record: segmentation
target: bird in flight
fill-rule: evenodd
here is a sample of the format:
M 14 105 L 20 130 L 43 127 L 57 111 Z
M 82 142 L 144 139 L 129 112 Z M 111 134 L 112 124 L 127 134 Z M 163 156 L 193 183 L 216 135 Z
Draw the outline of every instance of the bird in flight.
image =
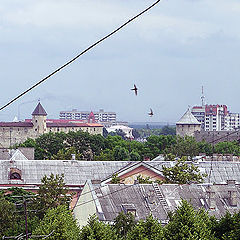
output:
M 134 88 L 130 89 L 135 92 L 135 94 L 137 97 L 138 89 L 134 83 Z
M 148 114 L 151 118 L 153 115 L 153 111 L 150 107 L 150 112 Z

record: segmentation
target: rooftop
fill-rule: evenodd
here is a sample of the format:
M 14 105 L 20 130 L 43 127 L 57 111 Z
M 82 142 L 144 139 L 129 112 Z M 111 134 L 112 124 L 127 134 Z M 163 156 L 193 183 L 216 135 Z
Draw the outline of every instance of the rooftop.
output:
M 201 124 L 194 116 L 191 112 L 189 108 L 188 109 L 181 118 L 176 124 L 196 124 L 201 125 Z

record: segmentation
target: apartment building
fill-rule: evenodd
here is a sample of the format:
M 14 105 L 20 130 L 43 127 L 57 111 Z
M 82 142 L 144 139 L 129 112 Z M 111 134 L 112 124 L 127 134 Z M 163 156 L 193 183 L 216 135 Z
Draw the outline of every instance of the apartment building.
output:
M 230 113 L 228 112 L 227 107 L 226 105 L 222 105 L 216 104 L 218 105 L 210 105 L 194 106 L 191 111 L 192 113 L 195 117 L 201 124 L 201 129 L 207 131 L 221 131 L 226 130 L 226 126 L 229 126 L 228 120 L 230 118 L 228 117 Z
M 240 114 L 238 113 L 228 113 L 228 114 L 225 118 L 225 125 L 224 129 L 228 131 L 232 131 L 240 128 Z
M 71 110 L 73 111 L 61 111 L 59 117 L 61 119 L 81 120 L 86 120 L 86 122 L 89 118 L 89 116 L 92 112 L 94 115 L 95 121 L 98 122 L 116 122 L 116 113 L 114 112 L 106 112 L 102 109 L 101 109 L 98 111 L 90 112 L 92 111 L 79 111 L 76 109 Z

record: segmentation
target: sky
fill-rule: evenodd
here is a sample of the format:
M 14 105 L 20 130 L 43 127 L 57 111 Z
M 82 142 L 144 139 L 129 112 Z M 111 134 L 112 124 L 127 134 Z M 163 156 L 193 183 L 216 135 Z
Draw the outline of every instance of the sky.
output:
M 86 111 L 103 109 L 107 111 L 115 111 L 119 120 L 134 122 L 160 122 L 173 123 L 179 120 L 188 107 L 201 104 L 201 89 L 203 85 L 207 104 L 226 104 L 231 112 L 240 112 L 240 107 L 238 102 L 240 83 L 239 79 L 240 75 L 239 57 L 240 47 L 240 0 L 162 0 L 158 5 L 119 32 L 90 51 L 72 64 L 8 107 L 0 112 L 0 121 L 12 121 L 15 116 L 20 116 L 20 119 L 30 118 L 39 98 L 50 118 L 58 118 L 60 111 L 75 109 Z M 0 80 L 1 84 L 0 105 L 2 106 L 23 91 L 75 56 L 90 45 L 154 2 L 149 0 L 6 0 L 0 0 Z M 135 83 L 140 91 L 137 98 L 131 90 Z M 155 113 L 151 119 L 147 113 L 151 107 Z

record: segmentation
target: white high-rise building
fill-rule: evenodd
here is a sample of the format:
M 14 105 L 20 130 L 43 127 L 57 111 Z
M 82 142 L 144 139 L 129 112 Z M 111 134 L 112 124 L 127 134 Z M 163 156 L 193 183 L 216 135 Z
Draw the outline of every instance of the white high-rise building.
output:
M 61 119 L 65 119 L 82 120 L 88 120 L 91 113 L 91 112 L 92 111 L 79 111 L 75 109 L 71 110 L 73 111 L 61 111 L 59 117 Z M 114 112 L 106 112 L 102 109 L 98 110 L 100 111 L 96 111 L 92 112 L 92 114 L 94 114 L 95 121 L 98 122 L 116 122 L 116 113 Z

